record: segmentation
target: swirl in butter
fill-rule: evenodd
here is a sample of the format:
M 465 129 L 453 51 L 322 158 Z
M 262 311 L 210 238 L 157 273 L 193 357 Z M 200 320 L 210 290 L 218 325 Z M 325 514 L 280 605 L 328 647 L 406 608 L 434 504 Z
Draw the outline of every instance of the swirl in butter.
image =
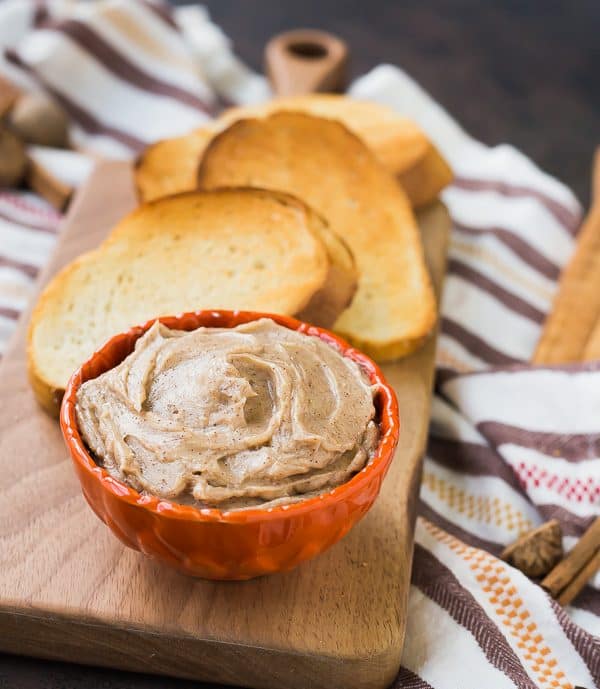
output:
M 197 506 L 230 509 L 266 507 L 293 502 L 327 491 L 348 480 L 370 460 L 377 445 L 378 435 L 373 398 L 375 390 L 358 365 L 318 338 L 290 330 L 266 318 L 231 328 L 202 328 L 189 332 L 171 330 L 157 321 L 137 342 L 134 351 L 116 367 L 83 384 L 77 394 L 76 414 L 81 435 L 99 462 L 114 476 L 141 492 Z

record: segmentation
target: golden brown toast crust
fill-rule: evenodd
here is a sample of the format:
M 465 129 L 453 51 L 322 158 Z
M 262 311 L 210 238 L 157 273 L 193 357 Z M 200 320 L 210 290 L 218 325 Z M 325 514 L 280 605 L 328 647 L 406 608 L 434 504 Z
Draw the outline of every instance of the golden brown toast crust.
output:
M 278 111 L 296 111 L 337 120 L 343 123 L 366 143 L 390 172 L 398 176 L 414 207 L 424 206 L 434 200 L 442 189 L 450 183 L 453 176 L 448 165 L 423 132 L 411 121 L 399 116 L 391 109 L 375 103 L 357 100 L 334 94 L 312 94 L 298 97 L 275 99 L 259 106 L 236 107 L 226 111 L 216 120 L 186 135 L 157 142 L 146 149 L 136 163 L 135 173 L 136 187 L 141 201 L 196 188 L 196 171 L 206 146 L 215 135 L 237 120 L 252 117 L 264 117 Z

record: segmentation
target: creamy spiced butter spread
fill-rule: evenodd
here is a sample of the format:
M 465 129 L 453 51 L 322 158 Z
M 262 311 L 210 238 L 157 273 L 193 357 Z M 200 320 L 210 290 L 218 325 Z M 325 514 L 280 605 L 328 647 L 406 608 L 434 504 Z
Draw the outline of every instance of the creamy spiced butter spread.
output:
M 137 341 L 135 349 L 120 365 L 83 384 L 77 393 L 77 420 L 83 438 L 100 463 L 112 474 L 141 492 L 191 504 L 229 509 L 290 503 L 323 492 L 348 480 L 368 462 L 377 446 L 378 434 L 373 397 L 375 391 L 357 364 L 339 354 L 319 338 L 294 332 L 265 318 L 232 328 L 202 328 L 189 332 L 171 330 L 157 322 Z

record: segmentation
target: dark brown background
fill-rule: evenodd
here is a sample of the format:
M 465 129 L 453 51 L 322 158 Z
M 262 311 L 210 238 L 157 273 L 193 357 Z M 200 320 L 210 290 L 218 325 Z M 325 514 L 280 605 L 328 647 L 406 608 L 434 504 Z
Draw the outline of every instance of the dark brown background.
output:
M 348 41 L 352 51 L 352 75 L 359 75 L 383 61 L 401 65 L 453 114 L 470 133 L 489 144 L 511 142 L 544 168 L 570 185 L 585 204 L 589 199 L 589 168 L 594 147 L 600 143 L 600 0 L 416 0 L 409 2 L 374 0 L 303 0 L 296 2 L 281 0 L 205 0 L 213 18 L 232 37 L 238 54 L 254 68 L 261 68 L 263 43 L 274 33 L 288 28 L 313 27 L 333 31 Z M 0 689 L 187 689 L 200 684 L 0 655 Z
M 212 16 L 233 39 L 238 53 L 255 68 L 260 68 L 264 42 L 275 32 L 304 25 L 332 31 L 347 40 L 352 52 L 352 75 L 360 75 L 384 61 L 401 66 L 427 89 L 473 135 L 488 144 L 508 142 L 515 145 L 545 169 L 569 184 L 585 204 L 589 198 L 589 172 L 593 148 L 600 143 L 600 1 L 596 0 L 417 0 L 410 2 L 375 0 L 302 0 L 298 2 L 267 0 L 248 2 L 236 0 L 208 0 Z

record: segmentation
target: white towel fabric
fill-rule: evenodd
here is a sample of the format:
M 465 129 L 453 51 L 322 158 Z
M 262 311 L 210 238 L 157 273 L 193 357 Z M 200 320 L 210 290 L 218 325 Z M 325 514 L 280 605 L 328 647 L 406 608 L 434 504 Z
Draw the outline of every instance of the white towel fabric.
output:
M 550 308 L 559 272 L 572 251 L 582 211 L 571 191 L 508 144 L 490 148 L 474 140 L 402 70 L 385 64 L 352 84 L 351 95 L 384 103 L 420 123 L 448 159 L 457 178 L 443 196 L 453 220 L 449 270 L 444 291 L 432 428 L 424 467 L 405 651 L 395 687 L 447 689 L 600 687 L 600 577 L 596 577 L 572 605 L 563 610 L 536 585 L 495 556 L 522 532 L 554 516 L 562 523 L 567 549 L 600 511 L 600 364 L 550 368 L 528 366 L 544 318 Z M 200 8 L 173 10 L 141 0 L 101 0 L 95 3 L 66 0 L 32 3 L 6 0 L 0 6 L 0 71 L 29 88 L 46 90 L 59 100 L 71 116 L 73 137 L 81 148 L 102 155 L 131 156 L 155 138 L 176 135 L 202 123 L 227 103 L 256 102 L 269 96 L 265 79 L 247 70 L 232 54 L 228 40 Z M 35 276 L 50 254 L 61 217 L 30 193 L 0 192 L 0 347 L 5 343 L 29 297 Z

